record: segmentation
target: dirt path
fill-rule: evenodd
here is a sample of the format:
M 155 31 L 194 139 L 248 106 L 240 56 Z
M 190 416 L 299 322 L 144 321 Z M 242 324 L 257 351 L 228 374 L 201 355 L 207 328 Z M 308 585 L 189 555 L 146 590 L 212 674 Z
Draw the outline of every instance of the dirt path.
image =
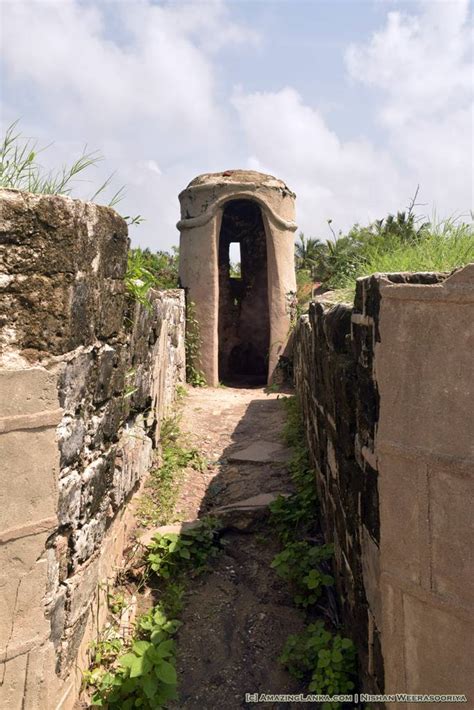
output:
M 186 710 L 230 710 L 255 706 L 245 698 L 246 693 L 286 694 L 304 692 L 304 688 L 286 673 L 277 660 L 287 636 L 302 630 L 302 617 L 294 607 L 286 586 L 270 568 L 271 559 L 280 550 L 266 520 L 244 533 L 232 526 L 221 538 L 225 549 L 211 564 L 211 571 L 195 580 L 193 588 L 186 595 L 182 627 L 178 634 L 178 662 L 180 701 L 174 707 Z M 180 520 L 192 520 L 218 508 L 263 494 L 292 491 L 287 467 L 288 453 L 281 444 L 281 433 L 284 421 L 283 407 L 275 394 L 267 395 L 260 389 L 191 389 L 184 406 L 181 428 L 188 435 L 190 443 L 206 456 L 210 466 L 203 472 L 187 471 L 177 508 Z M 232 519 L 238 527 L 245 527 L 247 519 L 255 520 L 255 515 L 237 511 Z M 292 703 L 266 703 L 269 708 L 291 708 L 300 706 Z

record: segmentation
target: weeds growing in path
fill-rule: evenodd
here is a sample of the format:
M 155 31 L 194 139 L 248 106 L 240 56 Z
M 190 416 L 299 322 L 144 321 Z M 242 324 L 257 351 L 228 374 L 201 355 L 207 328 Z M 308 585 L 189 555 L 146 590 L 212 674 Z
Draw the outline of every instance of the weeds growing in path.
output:
M 93 690 L 92 705 L 117 710 L 130 710 L 137 707 L 146 710 L 161 710 L 169 700 L 177 700 L 176 647 L 173 637 L 181 624 L 178 618 L 182 609 L 185 578 L 204 572 L 208 559 L 218 554 L 218 528 L 214 520 L 208 518 L 201 521 L 199 525 L 180 534 L 157 534 L 150 543 L 146 559 L 149 582 L 156 582 L 155 591 L 160 597 L 160 602 L 140 617 L 136 623 L 133 638 L 126 646 L 118 638 L 111 642 L 104 641 L 92 649 L 92 666 L 84 675 L 84 684 Z
M 328 565 L 334 551 L 331 545 L 323 544 L 317 529 L 318 504 L 314 471 L 311 467 L 298 400 L 294 397 L 282 399 L 287 416 L 284 432 L 285 443 L 294 449 L 290 470 L 296 490 L 289 498 L 279 497 L 271 506 L 271 521 L 280 538 L 283 548 L 276 556 L 271 565 L 281 577 L 288 581 L 294 593 L 295 604 L 305 609 L 308 623 L 303 633 L 289 636 L 279 659 L 294 677 L 308 681 L 308 691 L 331 695 L 347 693 L 355 688 L 356 655 L 353 641 L 329 630 L 322 621 L 315 619 L 315 606 L 324 592 L 334 581 Z M 325 703 L 321 706 L 326 709 L 340 707 L 340 703 Z
M 171 522 L 185 468 L 189 466 L 196 470 L 203 471 L 206 462 L 196 448 L 187 448 L 180 432 L 178 415 L 174 415 L 162 421 L 160 433 L 161 455 L 160 465 L 153 469 L 150 473 L 146 483 L 145 490 L 138 503 L 137 512 L 138 519 L 143 526 L 162 525 Z

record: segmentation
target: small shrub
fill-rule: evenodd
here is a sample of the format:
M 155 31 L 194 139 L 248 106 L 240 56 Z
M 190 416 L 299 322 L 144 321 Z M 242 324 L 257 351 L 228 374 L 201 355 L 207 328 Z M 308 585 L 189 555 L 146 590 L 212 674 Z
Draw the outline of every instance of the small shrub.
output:
M 331 586 L 334 582 L 333 577 L 320 569 L 321 563 L 331 558 L 333 554 L 333 547 L 329 545 L 314 545 L 304 541 L 290 543 L 272 560 L 271 567 L 275 569 L 279 576 L 288 581 L 296 591 L 294 599 L 296 604 L 303 607 L 307 607 L 315 603 L 321 595 L 324 587 Z
M 175 246 L 170 254 L 164 250 L 153 253 L 148 249 L 137 248 L 129 250 L 127 269 L 125 280 L 126 289 L 129 295 L 147 308 L 151 307 L 149 293 L 151 289 L 164 290 L 178 288 L 179 282 L 178 274 L 179 252 Z
M 87 684 L 95 686 L 95 691 L 92 698 L 92 705 L 117 710 L 127 710 L 140 707 L 146 710 L 158 710 L 165 707 L 169 700 L 177 699 L 177 680 L 175 666 L 175 644 L 172 638 L 181 624 L 178 620 L 170 618 L 167 608 L 161 603 L 137 621 L 137 633 L 144 638 L 135 639 L 126 653 L 114 659 L 113 663 L 97 667 L 88 672 L 84 679 Z
M 149 552 L 147 559 L 149 566 L 158 577 L 166 580 L 177 577 L 182 571 L 191 569 L 195 571 L 200 572 L 204 570 L 208 559 L 216 555 L 218 551 L 216 543 L 216 523 L 212 518 L 202 520 L 198 526 L 180 534 L 170 533 L 155 536 L 149 546 Z
M 323 622 L 317 621 L 307 627 L 303 633 L 289 636 L 279 660 L 295 678 L 307 679 L 309 683 L 309 692 L 332 695 L 350 693 L 355 687 L 354 681 L 356 669 L 356 656 L 354 644 L 351 640 L 332 633 L 325 629 Z M 324 703 L 322 708 L 340 708 L 340 703 Z

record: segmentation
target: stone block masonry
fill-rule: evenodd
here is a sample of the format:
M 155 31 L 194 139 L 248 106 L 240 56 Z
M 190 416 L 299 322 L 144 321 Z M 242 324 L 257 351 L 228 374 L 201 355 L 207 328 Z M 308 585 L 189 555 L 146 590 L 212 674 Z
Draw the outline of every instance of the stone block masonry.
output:
M 133 521 L 128 503 L 145 477 L 159 442 L 160 421 L 172 404 L 177 384 L 184 381 L 184 300 L 182 291 L 151 292 L 149 308 L 127 300 L 124 284 L 128 246 L 127 225 L 113 210 L 64 197 L 32 195 L 13 190 L 0 190 L 0 285 L 2 292 L 0 307 L 0 512 L 0 706 L 15 709 L 72 708 L 78 693 L 81 668 L 85 668 L 87 645 L 104 623 L 106 612 L 106 586 L 121 565 L 124 546 Z
M 358 280 L 354 306 L 313 304 L 296 328 L 294 358 L 296 386 L 301 402 L 321 503 L 322 520 L 327 540 L 335 543 L 336 584 L 341 600 L 341 614 L 346 630 L 357 644 L 363 690 L 373 693 L 467 694 L 469 707 L 474 703 L 474 687 L 472 669 L 474 622 L 472 503 L 474 492 L 474 416 L 474 264 L 450 274 L 400 274 L 378 275 Z

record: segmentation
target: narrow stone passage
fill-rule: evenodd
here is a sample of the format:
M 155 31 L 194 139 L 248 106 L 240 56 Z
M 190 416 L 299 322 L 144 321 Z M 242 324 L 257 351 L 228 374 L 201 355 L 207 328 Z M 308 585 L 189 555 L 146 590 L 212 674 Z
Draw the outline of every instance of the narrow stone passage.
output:
M 244 696 L 254 693 L 286 694 L 304 692 L 304 687 L 283 669 L 277 660 L 287 636 L 302 630 L 303 622 L 300 612 L 296 610 L 286 585 L 269 567 L 279 547 L 267 520 L 261 520 L 268 500 L 278 493 L 288 493 L 292 491 L 287 465 L 289 453 L 283 446 L 281 435 L 284 422 L 284 411 L 275 394 L 268 395 L 261 389 L 219 389 L 191 389 L 185 405 L 181 427 L 191 441 L 208 459 L 209 465 L 205 472 L 188 471 L 177 507 L 180 520 L 192 520 L 228 506 L 221 514 L 228 527 L 222 537 L 223 551 L 211 564 L 210 571 L 197 580 L 186 596 L 181 628 L 178 634 L 178 671 L 180 700 L 172 707 L 192 710 L 222 708 L 229 710 L 254 706 Z M 269 708 L 298 707 L 290 703 L 266 703 Z

